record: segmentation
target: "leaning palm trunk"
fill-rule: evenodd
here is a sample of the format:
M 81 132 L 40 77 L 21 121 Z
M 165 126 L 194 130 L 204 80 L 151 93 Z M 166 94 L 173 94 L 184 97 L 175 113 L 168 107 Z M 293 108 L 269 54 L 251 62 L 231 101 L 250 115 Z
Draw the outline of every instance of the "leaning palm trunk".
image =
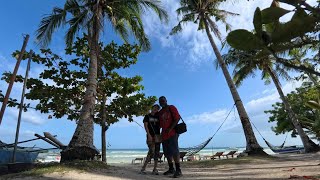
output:
M 306 154 L 307 153 L 312 152 L 319 151 L 319 146 L 318 146 L 307 136 L 298 120 L 297 116 L 296 115 L 293 111 L 288 101 L 283 92 L 281 87 L 280 82 L 274 71 L 269 67 L 266 67 L 267 72 L 269 73 L 276 87 L 282 101 L 284 105 L 284 107 L 287 112 L 289 117 L 298 133 L 304 146 Z
M 93 132 L 94 128 L 93 123 L 95 104 L 97 91 L 97 71 L 98 51 L 99 29 L 99 25 L 96 17 L 93 28 L 88 30 L 89 43 L 90 53 L 90 58 L 86 88 L 83 104 L 76 130 L 67 148 L 61 152 L 61 161 L 68 161 L 78 159 L 84 160 L 93 159 L 96 153 L 100 153 L 93 144 Z
M 221 56 L 221 55 L 214 41 L 209 29 L 207 20 L 206 22 L 205 20 L 205 27 L 207 35 L 212 46 L 214 52 L 217 58 L 226 80 L 229 87 L 239 115 L 244 132 L 246 140 L 247 145 L 246 146 L 246 152 L 250 155 L 254 155 L 258 154 L 260 155 L 264 155 L 266 154 L 258 143 L 255 136 L 247 114 L 243 104 L 235 86 L 235 85 L 228 71 L 225 63 Z

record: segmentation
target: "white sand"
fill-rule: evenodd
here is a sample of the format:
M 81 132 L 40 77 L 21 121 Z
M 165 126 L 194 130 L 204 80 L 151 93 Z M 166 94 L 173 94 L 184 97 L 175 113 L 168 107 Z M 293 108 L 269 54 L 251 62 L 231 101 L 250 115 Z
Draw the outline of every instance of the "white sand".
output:
M 249 162 L 245 164 L 231 164 L 215 165 L 214 163 L 206 164 L 182 163 L 182 168 L 183 176 L 179 179 L 188 179 L 192 180 L 197 179 L 258 179 L 306 179 L 310 178 L 314 180 L 318 178 L 312 178 L 308 176 L 320 177 L 320 153 L 315 154 L 296 154 L 283 156 L 279 159 L 271 160 L 258 160 L 253 162 Z M 161 179 L 172 179 L 168 176 L 161 175 L 166 170 L 167 166 L 164 162 L 159 167 L 160 175 L 151 175 L 152 165 L 150 164 L 147 169 L 148 173 L 147 175 L 141 175 L 138 173 L 142 165 L 123 165 L 113 166 L 108 169 L 92 171 L 90 172 L 73 171 L 62 173 L 54 173 L 46 174 L 40 177 L 19 177 L 10 178 L 15 180 L 24 179 L 38 179 L 53 180 L 60 179 L 93 180 L 117 180 L 121 179 L 130 180 Z

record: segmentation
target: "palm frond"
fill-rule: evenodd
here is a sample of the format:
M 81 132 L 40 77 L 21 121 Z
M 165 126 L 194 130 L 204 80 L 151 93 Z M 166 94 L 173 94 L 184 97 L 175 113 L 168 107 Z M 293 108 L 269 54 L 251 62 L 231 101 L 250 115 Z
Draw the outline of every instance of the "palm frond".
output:
M 226 17 L 229 16 L 237 16 L 241 14 L 231 12 L 229 11 L 217 9 L 215 11 L 219 14 L 220 14 Z
M 192 22 L 195 20 L 195 15 L 192 13 L 188 14 L 185 14 L 179 22 L 178 25 L 177 25 L 171 30 L 170 35 L 177 34 L 177 33 L 182 31 L 182 25 L 183 23 Z
M 136 14 L 131 14 L 131 15 L 130 19 L 127 19 L 127 22 L 128 26 L 131 30 L 134 36 L 138 41 L 140 45 L 141 46 L 143 51 L 148 51 L 151 49 L 151 45 L 149 40 L 147 37 L 147 36 L 144 31 L 143 23 L 140 17 L 139 18 L 139 14 L 135 13 Z
M 41 21 L 38 29 L 36 33 L 36 37 L 37 45 L 38 43 L 41 47 L 45 47 L 50 43 L 52 36 L 53 33 L 57 28 L 66 23 L 66 16 L 67 12 L 63 9 L 56 7 L 55 7 L 52 12 L 52 14 L 45 16 Z
M 128 38 L 129 36 L 125 21 L 123 20 L 125 19 L 121 19 L 117 21 L 115 19 L 113 22 L 113 26 L 114 30 L 118 33 L 116 34 L 119 34 L 122 39 L 126 42 L 128 41 Z
M 80 6 L 77 1 L 78 0 L 66 0 L 66 2 L 64 6 L 65 11 L 69 12 L 73 15 L 75 16 L 79 14 L 80 12 Z
M 175 28 L 174 26 L 170 33 L 170 35 L 172 35 L 177 34 L 177 33 L 182 31 L 182 27 L 180 21 L 177 26 L 176 24 Z
M 160 5 L 160 1 L 154 0 L 139 0 L 140 4 L 144 6 L 146 8 L 150 10 L 151 10 L 156 13 L 160 20 L 165 22 L 167 23 L 169 19 L 169 17 L 167 11 Z
M 207 17 L 206 19 L 208 22 L 209 26 L 211 29 L 211 30 L 220 41 L 222 41 L 222 39 L 221 34 L 217 25 L 217 24 L 212 21 L 210 17 Z
M 234 71 L 234 74 L 233 79 L 236 86 L 239 87 L 242 83 L 244 80 L 245 79 L 250 76 L 253 77 L 255 77 L 254 69 L 250 68 L 252 67 L 245 66 L 239 69 Z
M 193 11 L 187 6 L 181 6 L 183 7 L 179 7 L 176 11 L 178 15 L 188 14 Z
M 68 47 L 70 47 L 72 44 L 75 36 L 78 31 L 83 27 L 88 27 L 86 26 L 88 23 L 89 19 L 88 15 L 88 11 L 87 10 L 81 13 L 82 14 L 76 13 L 79 15 L 75 16 L 68 21 L 66 22 L 70 24 L 70 28 L 69 28 L 65 37 L 65 41 L 66 41 Z

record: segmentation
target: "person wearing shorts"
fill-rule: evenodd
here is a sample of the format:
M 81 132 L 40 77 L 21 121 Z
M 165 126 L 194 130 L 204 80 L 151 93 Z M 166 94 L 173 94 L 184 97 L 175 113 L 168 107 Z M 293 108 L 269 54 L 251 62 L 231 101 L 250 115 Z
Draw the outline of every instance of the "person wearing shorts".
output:
M 152 107 L 151 113 L 147 114 L 144 118 L 143 121 L 146 133 L 147 138 L 148 152 L 147 156 L 140 172 L 142 174 L 146 174 L 146 167 L 149 162 L 153 157 L 154 159 L 154 167 L 152 173 L 152 174 L 157 175 L 159 174 L 157 169 L 158 159 L 160 152 L 160 143 L 155 141 L 155 137 L 156 135 L 160 136 L 160 126 L 159 121 L 158 114 L 157 114 L 160 108 L 160 106 L 156 104 Z
M 168 161 L 169 168 L 170 169 L 165 172 L 164 171 L 164 175 L 170 175 L 172 174 L 174 178 L 182 177 L 182 173 L 180 167 L 180 154 L 179 150 L 178 139 L 179 135 L 176 133 L 174 128 L 180 119 L 180 115 L 176 107 L 172 105 L 168 105 L 167 102 L 166 97 L 162 96 L 159 99 L 159 103 L 162 108 L 159 112 L 158 114 L 160 123 L 160 126 L 162 129 L 161 133 L 162 137 L 162 142 L 163 150 L 164 154 Z M 173 160 L 175 164 L 175 170 L 173 165 Z

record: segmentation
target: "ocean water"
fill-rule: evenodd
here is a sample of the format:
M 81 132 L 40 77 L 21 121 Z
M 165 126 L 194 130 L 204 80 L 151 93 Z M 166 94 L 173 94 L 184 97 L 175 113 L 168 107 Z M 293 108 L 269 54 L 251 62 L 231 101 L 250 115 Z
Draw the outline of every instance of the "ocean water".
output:
M 110 163 L 131 163 L 133 159 L 137 158 L 141 158 L 146 157 L 148 149 L 108 149 L 107 152 L 107 162 Z M 197 158 L 206 156 L 210 156 L 216 153 L 217 152 L 223 152 L 227 153 L 230 151 L 236 150 L 238 154 L 239 153 L 242 152 L 246 149 L 243 147 L 235 148 L 231 148 L 227 147 L 225 148 L 205 148 L 201 150 L 201 151 L 197 153 Z M 269 154 L 275 154 L 268 148 L 264 148 L 264 151 Z
M 107 159 L 107 163 L 114 164 L 122 163 L 123 164 L 130 164 L 134 158 L 142 158 L 146 157 L 148 149 L 107 149 L 107 156 L 106 154 Z M 217 152 L 223 152 L 227 153 L 230 151 L 236 150 L 238 154 L 239 153 L 242 152 L 246 149 L 244 147 L 240 147 L 234 148 L 224 147 L 226 148 L 220 147 L 222 148 L 205 148 L 201 150 L 201 151 L 197 153 L 197 158 L 202 158 L 205 156 L 210 156 L 216 153 Z M 57 151 L 51 151 L 51 152 L 39 154 L 38 160 L 42 162 L 59 162 L 60 160 L 60 153 Z M 268 148 L 264 148 L 264 151 L 269 154 L 275 154 Z

